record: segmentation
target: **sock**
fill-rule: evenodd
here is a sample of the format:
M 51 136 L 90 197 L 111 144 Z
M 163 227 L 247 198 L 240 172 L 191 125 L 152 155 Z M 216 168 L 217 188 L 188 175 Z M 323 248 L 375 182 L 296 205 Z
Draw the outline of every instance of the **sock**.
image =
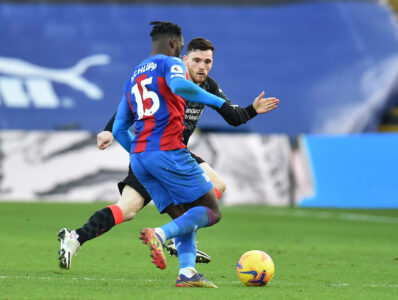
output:
M 123 221 L 123 217 L 121 209 L 116 205 L 111 205 L 96 212 L 89 218 L 88 222 L 81 227 L 75 230 L 78 235 L 78 240 L 81 245 L 87 241 L 96 237 L 110 230 L 114 226 L 122 222 Z
M 167 241 L 165 235 L 163 231 L 160 227 L 156 227 L 158 228 L 154 228 L 154 230 L 157 236 L 161 241 L 163 244 Z
M 179 275 L 181 275 L 181 274 L 187 277 L 187 278 L 191 278 L 192 277 L 197 273 L 196 269 L 189 267 L 185 268 L 179 270 Z
M 213 213 L 209 208 L 202 206 L 198 206 L 190 209 L 185 213 L 183 215 L 160 227 L 163 231 L 165 235 L 165 240 L 190 233 L 198 229 L 203 227 L 212 226 L 215 222 L 215 217 Z
M 114 204 L 113 205 L 109 205 L 108 208 L 110 208 L 112 212 L 115 221 L 115 225 L 117 225 L 123 222 L 123 213 L 121 209 L 118 205 Z
M 222 194 L 220 190 L 215 187 L 214 188 L 215 193 L 218 201 L 219 200 L 220 200 Z
M 196 258 L 196 252 L 197 250 L 195 240 L 196 242 L 196 230 L 194 232 L 181 236 L 175 238 L 175 242 L 178 254 L 180 274 L 183 274 L 189 278 L 193 276 L 196 272 L 195 268 Z

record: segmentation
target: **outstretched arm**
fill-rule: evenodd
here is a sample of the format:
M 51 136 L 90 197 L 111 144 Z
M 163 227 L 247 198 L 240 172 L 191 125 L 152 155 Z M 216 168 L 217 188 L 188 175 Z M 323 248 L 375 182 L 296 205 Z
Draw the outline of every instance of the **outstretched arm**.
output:
M 251 118 L 250 114 L 237 105 L 233 105 L 224 99 L 219 97 L 204 90 L 197 85 L 185 78 L 185 67 L 183 63 L 176 58 L 171 58 L 169 62 L 171 66 L 166 74 L 166 80 L 167 84 L 172 91 L 174 93 L 189 101 L 205 104 L 214 107 L 219 110 L 220 113 L 229 124 L 235 126 L 245 123 Z
M 237 105 L 233 105 L 226 95 L 224 93 L 214 78 L 208 77 L 207 79 L 208 87 L 208 91 L 213 94 L 226 100 L 234 109 L 227 110 L 227 111 L 212 107 L 218 111 L 227 122 L 229 124 L 233 126 L 238 126 L 244 124 L 248 121 L 253 118 L 258 114 L 262 114 L 267 112 L 276 108 L 279 100 L 273 97 L 268 98 L 264 98 L 264 92 L 260 93 L 259 97 L 256 97 L 253 103 L 244 108 Z
M 238 126 L 242 124 L 247 122 L 252 116 L 244 109 L 243 109 L 237 105 L 234 105 L 217 96 L 214 95 L 207 92 L 195 84 L 187 80 L 178 77 L 174 77 L 170 82 L 169 86 L 172 91 L 176 94 L 184 98 L 193 102 L 203 103 L 212 107 L 216 107 L 219 112 L 228 123 L 233 126 Z
M 225 103 L 220 109 L 216 109 L 227 122 L 229 124 L 233 126 L 239 126 L 245 123 L 254 117 L 258 114 L 263 114 L 268 112 L 276 108 L 278 103 L 279 103 L 279 99 L 273 97 L 267 98 L 263 98 L 265 92 L 261 92 L 259 96 L 255 98 L 253 104 L 245 108 L 241 108 L 240 106 L 229 103 Z

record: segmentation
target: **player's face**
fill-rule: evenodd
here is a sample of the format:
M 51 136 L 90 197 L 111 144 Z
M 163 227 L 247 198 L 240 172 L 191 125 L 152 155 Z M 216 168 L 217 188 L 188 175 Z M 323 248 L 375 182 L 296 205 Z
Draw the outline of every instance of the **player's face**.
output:
M 203 50 L 196 50 L 189 53 L 183 58 L 191 80 L 195 83 L 201 83 L 205 81 L 212 67 L 213 61 L 213 51 L 211 50 L 201 51 Z

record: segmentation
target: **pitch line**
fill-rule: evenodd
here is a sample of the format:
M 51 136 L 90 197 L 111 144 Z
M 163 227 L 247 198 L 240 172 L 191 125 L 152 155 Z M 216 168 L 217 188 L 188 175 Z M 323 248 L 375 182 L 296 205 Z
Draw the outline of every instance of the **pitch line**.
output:
M 3 279 L 22 279 L 43 280 L 76 280 L 81 281 L 79 280 L 90 281 L 138 281 L 136 280 L 151 282 L 159 281 L 159 282 L 164 280 L 159 280 L 147 279 L 145 280 L 139 279 L 111 278 L 96 278 L 84 277 L 80 278 L 76 277 L 54 276 L 6 276 L 0 275 L 0 280 Z
M 380 223 L 391 224 L 398 224 L 398 218 L 396 217 L 377 216 L 371 215 L 351 213 L 328 212 L 312 211 L 306 211 L 302 210 L 296 211 L 282 211 L 273 210 L 269 211 L 258 211 L 254 213 L 264 214 L 285 216 L 304 217 L 308 218 L 329 219 L 338 219 L 347 221 L 366 222 Z
M 361 287 L 393 287 L 397 288 L 398 286 L 398 284 L 362 284 Z M 335 287 L 343 287 L 354 286 L 348 283 L 337 283 L 330 286 Z
M 56 280 L 91 281 L 118 281 L 122 282 L 127 281 L 159 282 L 163 282 L 166 280 L 154 279 L 139 279 L 113 278 L 99 278 L 81 277 L 83 278 L 76 277 L 54 276 L 14 276 L 0 275 L 0 280 L 11 279 L 11 280 L 20 279 L 45 280 Z M 346 283 L 336 283 L 332 284 L 325 284 L 326 287 L 351 287 L 358 286 L 363 287 L 386 288 L 384 287 L 394 288 L 398 288 L 398 284 L 366 284 L 358 285 Z M 279 282 L 275 282 L 275 287 L 281 287 L 289 285 L 290 286 L 294 284 L 281 281 L 277 281 Z M 241 285 L 241 281 L 222 281 L 221 279 L 220 284 L 234 284 Z M 320 285 L 317 283 L 309 283 L 309 282 L 305 285 L 318 286 Z M 270 285 L 274 285 L 272 282 Z

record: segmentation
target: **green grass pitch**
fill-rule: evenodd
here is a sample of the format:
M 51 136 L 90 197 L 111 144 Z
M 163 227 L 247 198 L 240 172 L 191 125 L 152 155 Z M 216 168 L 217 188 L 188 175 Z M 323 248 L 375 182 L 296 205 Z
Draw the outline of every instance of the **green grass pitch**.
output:
M 71 270 L 63 270 L 58 267 L 57 255 L 59 244 L 55 236 L 61 227 L 76 228 L 83 224 L 93 212 L 103 207 L 104 203 L 86 204 L 21 203 L 2 202 L 0 206 L 0 299 L 154 299 L 158 300 L 179 299 L 398 299 L 398 210 L 383 211 L 307 209 L 252 206 L 223 207 L 223 220 L 213 227 L 201 229 L 198 233 L 198 248 L 210 254 L 213 260 L 209 265 L 197 265 L 197 269 L 218 286 L 218 289 L 174 288 L 179 263 L 175 257 L 168 257 L 166 270 L 158 270 L 151 262 L 148 248 L 137 238 L 142 227 L 155 227 L 168 221 L 169 217 L 160 215 L 152 205 L 139 213 L 135 220 L 119 225 L 106 234 L 84 244 L 73 260 Z M 236 275 L 235 266 L 241 254 L 254 249 L 265 251 L 273 258 L 276 271 L 273 279 L 266 287 L 246 287 L 240 283 Z

